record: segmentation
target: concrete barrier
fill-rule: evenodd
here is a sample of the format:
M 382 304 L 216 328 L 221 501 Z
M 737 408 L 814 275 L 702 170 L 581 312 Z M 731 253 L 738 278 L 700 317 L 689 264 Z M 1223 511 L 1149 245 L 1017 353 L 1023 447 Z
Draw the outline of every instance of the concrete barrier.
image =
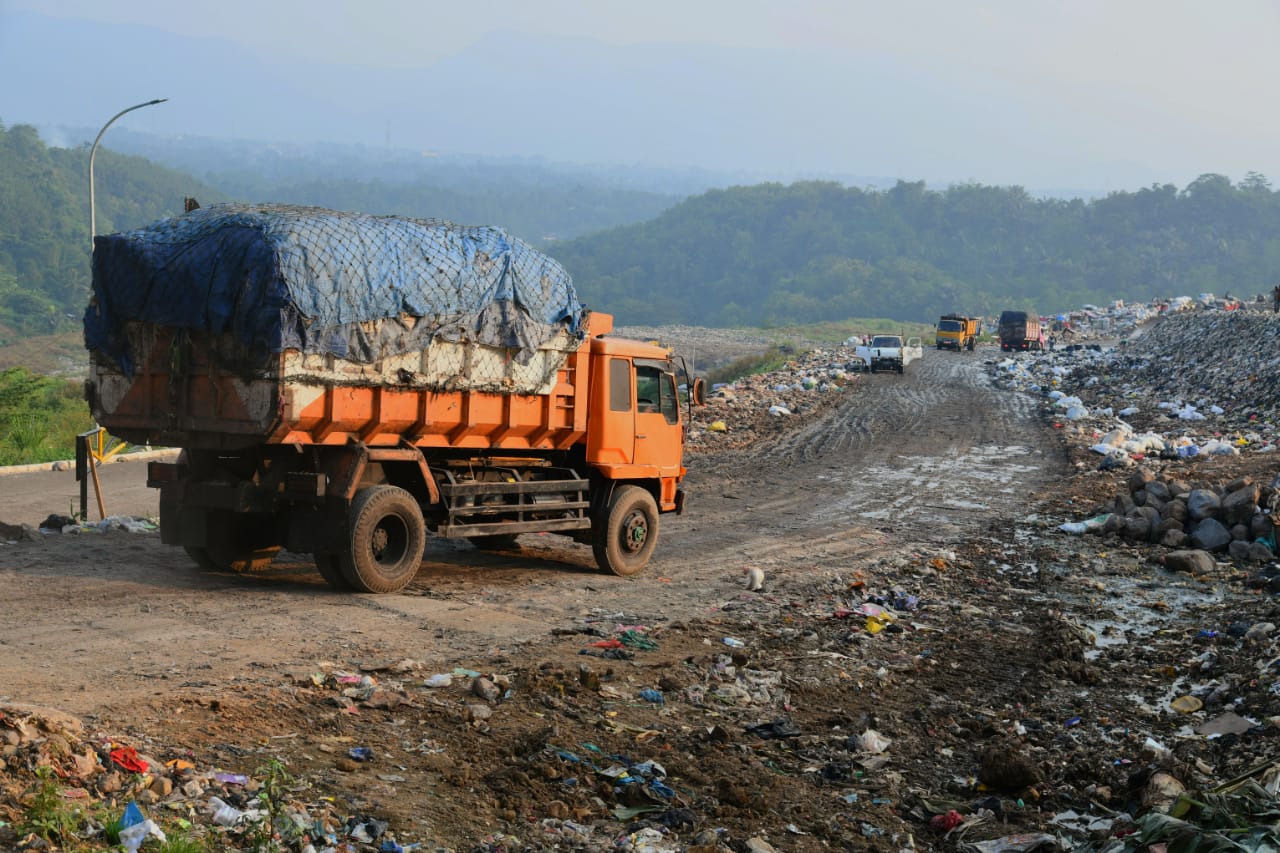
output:
M 0 467 L 0 476 L 49 471 L 73 471 L 76 462 L 72 459 L 30 464 Z M 170 458 L 175 458 L 181 450 L 174 448 L 123 453 L 102 464 L 112 464 L 130 462 L 138 462 Z

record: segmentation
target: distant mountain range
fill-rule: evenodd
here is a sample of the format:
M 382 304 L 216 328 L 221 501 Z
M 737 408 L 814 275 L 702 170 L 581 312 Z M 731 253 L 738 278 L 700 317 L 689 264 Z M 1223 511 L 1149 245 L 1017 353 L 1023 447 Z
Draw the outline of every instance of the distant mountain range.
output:
M 836 60 L 798 54 L 680 44 L 616 46 L 586 40 L 493 33 L 455 56 L 416 70 L 392 70 L 265 57 L 226 40 L 183 37 L 145 27 L 49 17 L 30 13 L 7 13 L 0 20 L 0 79 L 23 81 L 0 96 L 0 122 L 35 124 L 57 145 L 55 128 L 69 128 L 81 140 L 120 108 L 157 96 L 169 102 L 131 115 L 110 138 L 119 148 L 124 127 L 170 137 L 262 140 L 295 147 L 356 146 L 369 158 L 450 155 L 614 166 L 646 173 L 674 169 L 686 179 L 683 186 L 632 186 L 649 191 L 687 194 L 715 186 L 815 178 L 866 187 L 889 188 L 898 179 L 927 179 L 932 187 L 972 178 L 972 167 L 1008 134 L 991 116 L 1000 109 L 1025 109 L 1019 147 L 1027 151 L 1058 133 L 1068 118 L 1023 96 L 1010 81 L 956 80 L 956 70 L 908 68 L 886 55 L 858 54 Z M 1035 195 L 1094 197 L 1096 190 L 1030 188 Z M 1129 163 L 1111 170 L 1133 176 L 1131 187 L 1156 179 Z

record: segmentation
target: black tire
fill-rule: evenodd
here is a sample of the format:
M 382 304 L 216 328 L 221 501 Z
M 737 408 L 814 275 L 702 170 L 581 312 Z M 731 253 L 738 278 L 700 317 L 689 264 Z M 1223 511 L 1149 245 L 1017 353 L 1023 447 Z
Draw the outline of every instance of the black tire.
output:
M 337 590 L 348 591 L 352 589 L 343 572 L 339 555 L 331 553 L 318 553 L 313 555 L 317 570 L 327 584 Z
M 517 550 L 519 547 L 517 534 L 495 534 L 483 536 L 472 536 L 467 538 L 477 549 L 489 551 L 498 551 Z
M 273 519 L 223 511 L 209 513 L 207 525 L 207 545 L 203 548 L 187 548 L 188 552 L 204 570 L 221 572 L 250 573 L 265 571 L 281 549 L 281 545 L 274 541 Z
M 183 546 L 184 550 L 187 554 L 197 565 L 201 569 L 208 572 L 216 572 L 223 571 L 210 557 L 207 550 L 203 548 L 191 546 Z
M 421 509 L 412 495 L 403 489 L 386 484 L 363 489 L 355 496 L 348 513 L 349 549 L 340 559 L 342 575 L 354 590 L 372 593 L 394 593 L 404 588 L 418 574 L 425 545 L 426 531 Z
M 903 374 L 905 370 L 905 369 L 904 365 L 900 364 L 896 366 L 896 369 L 898 374 Z
M 632 577 L 644 569 L 656 547 L 658 536 L 658 507 L 649 491 L 637 486 L 625 485 L 616 489 L 605 515 L 593 529 L 593 551 L 598 567 L 621 577 Z

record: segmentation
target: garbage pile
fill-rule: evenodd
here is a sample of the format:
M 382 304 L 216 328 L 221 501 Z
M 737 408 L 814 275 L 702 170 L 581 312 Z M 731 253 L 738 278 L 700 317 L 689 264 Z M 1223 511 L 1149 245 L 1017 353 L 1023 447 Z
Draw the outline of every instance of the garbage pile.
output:
M 1044 398 L 1070 442 L 1099 454 L 1105 467 L 1125 467 L 1140 459 L 1170 459 L 1275 451 L 1280 421 L 1280 315 L 1258 311 L 1195 311 L 1161 315 L 1133 336 L 1112 346 L 1080 345 L 1053 352 L 1002 358 L 993 364 L 997 384 Z
M 706 407 L 695 410 L 687 447 L 692 452 L 743 448 L 772 436 L 796 429 L 798 419 L 811 420 L 841 399 L 842 394 L 858 380 L 857 371 L 861 369 L 849 348 L 838 347 L 830 349 L 816 349 L 798 355 L 780 370 L 748 376 L 710 389 Z
M 10 704 L 0 706 L 0 786 L 0 843 L 6 849 L 46 849 L 49 838 L 66 845 L 61 849 L 158 849 L 148 841 L 172 844 L 177 849 L 262 849 L 320 851 L 375 849 L 386 851 L 411 849 L 397 845 L 385 822 L 361 816 L 344 816 L 332 801 L 300 799 L 283 765 L 265 761 L 252 775 L 199 765 L 177 749 L 166 761 L 103 733 L 86 732 L 80 720 L 52 709 Z M 159 823 L 169 826 L 169 835 L 182 834 L 182 839 L 168 838 Z

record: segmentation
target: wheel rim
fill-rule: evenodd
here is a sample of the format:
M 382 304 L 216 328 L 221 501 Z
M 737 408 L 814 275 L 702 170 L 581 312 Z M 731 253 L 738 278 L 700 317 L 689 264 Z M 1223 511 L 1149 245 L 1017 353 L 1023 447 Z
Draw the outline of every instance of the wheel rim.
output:
M 370 552 L 376 562 L 383 566 L 396 566 L 407 554 L 409 535 L 407 525 L 397 516 L 392 515 L 380 520 L 370 537 Z
M 642 550 L 648 537 L 648 526 L 647 519 L 642 511 L 637 510 L 627 515 L 622 528 L 622 545 L 629 553 L 636 553 Z

